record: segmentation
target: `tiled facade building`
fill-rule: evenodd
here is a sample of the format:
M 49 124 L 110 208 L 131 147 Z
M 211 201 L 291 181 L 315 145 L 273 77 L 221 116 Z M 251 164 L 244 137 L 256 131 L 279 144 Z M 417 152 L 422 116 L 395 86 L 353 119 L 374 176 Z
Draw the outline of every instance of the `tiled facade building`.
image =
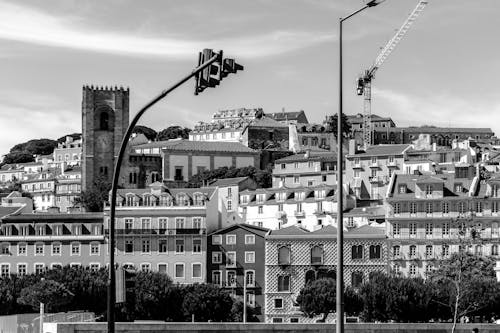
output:
M 265 235 L 268 230 L 266 229 L 246 224 L 237 224 L 214 232 L 210 234 L 208 238 L 207 263 L 207 282 L 223 287 L 231 293 L 234 297 L 243 299 L 244 289 L 244 285 L 246 282 L 246 301 L 252 312 L 258 321 L 263 321 L 264 307 L 264 296 L 265 284 L 264 277 Z
M 387 200 L 387 221 L 392 271 L 409 276 L 424 276 L 438 264 L 440 260 L 458 251 L 460 246 L 471 242 L 471 246 L 468 250 L 476 254 L 498 257 L 499 253 L 500 237 L 499 233 L 500 181 L 497 175 L 489 179 L 480 179 L 479 175 L 474 173 L 474 167 L 456 166 L 454 171 L 428 175 L 396 175 Z M 472 227 L 479 231 L 479 237 L 472 241 L 471 234 Z M 458 236 L 461 230 L 466 232 L 464 236 Z
M 297 150 L 304 151 L 308 149 L 317 150 L 319 149 L 332 151 L 336 149 L 336 140 L 331 126 L 324 124 L 296 124 L 297 137 L 297 141 L 300 148 Z
M 296 299 L 302 289 L 308 282 L 318 278 L 325 277 L 336 278 L 336 258 L 337 254 L 336 239 L 336 228 L 329 226 L 310 232 L 295 225 L 284 229 L 270 231 L 266 236 L 265 275 L 266 286 L 265 293 L 265 321 L 269 323 L 313 323 L 319 318 L 310 318 L 303 316 L 299 309 Z M 344 233 L 344 284 L 356 287 L 369 278 L 370 273 L 387 270 L 386 258 L 387 254 L 385 228 L 381 226 L 366 225 Z M 332 322 L 331 315 L 326 321 Z
M 410 144 L 422 135 L 429 135 L 431 144 L 435 143 L 439 146 L 451 146 L 454 139 L 455 140 L 462 141 L 471 138 L 478 140 L 489 140 L 495 135 L 490 128 L 462 128 L 440 127 L 387 127 L 385 128 L 375 128 L 372 135 L 374 144 Z
M 103 213 L 67 214 L 51 214 L 47 213 L 27 214 L 19 214 L 15 213 L 2 218 L 0 233 L 0 242 L 1 246 L 0 259 L 1 272 L 2 276 L 10 274 L 25 274 L 41 272 L 46 269 L 50 269 L 68 265 L 73 266 L 83 266 L 98 269 L 104 266 L 104 257 L 105 245 L 103 229 Z

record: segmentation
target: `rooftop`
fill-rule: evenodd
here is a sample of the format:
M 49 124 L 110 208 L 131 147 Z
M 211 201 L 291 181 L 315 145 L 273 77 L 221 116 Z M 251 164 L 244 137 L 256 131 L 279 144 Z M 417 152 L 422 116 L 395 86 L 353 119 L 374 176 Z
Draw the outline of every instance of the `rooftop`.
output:
M 295 162 L 308 161 L 336 161 L 337 157 L 335 152 L 327 151 L 321 151 L 313 150 L 308 153 L 302 152 L 282 158 L 275 161 L 276 164 L 283 163 Z
M 139 145 L 132 147 L 135 149 L 160 148 L 165 151 L 185 151 L 208 152 L 221 152 L 244 153 L 250 153 L 257 154 L 260 152 L 249 148 L 238 142 L 220 142 L 179 140 L 178 140 L 171 140 L 167 141 L 158 141 Z
M 291 239 L 323 239 L 326 237 L 332 239 L 336 239 L 337 228 L 331 225 L 324 226 L 323 228 L 311 232 L 297 225 L 292 225 L 292 226 L 277 230 L 272 230 L 267 234 L 266 238 L 273 238 L 282 239 L 286 238 Z M 350 229 L 343 234 L 346 239 L 357 238 L 386 238 L 385 231 L 385 225 L 363 225 L 362 227 Z
M 229 186 L 233 185 L 237 185 L 244 181 L 245 181 L 250 178 L 247 176 L 245 177 L 240 177 L 228 178 L 218 179 L 209 184 L 211 185 L 209 186 L 220 187 Z
M 269 229 L 260 227 L 253 225 L 242 223 L 240 224 L 235 224 L 215 231 L 209 234 L 210 235 L 219 234 L 223 234 L 238 228 L 242 228 L 251 233 L 263 236 L 269 231 Z
M 408 144 L 383 144 L 377 145 L 369 146 L 366 151 L 359 151 L 352 155 L 347 155 L 348 157 L 359 156 L 384 156 L 401 155 L 409 149 L 412 146 Z

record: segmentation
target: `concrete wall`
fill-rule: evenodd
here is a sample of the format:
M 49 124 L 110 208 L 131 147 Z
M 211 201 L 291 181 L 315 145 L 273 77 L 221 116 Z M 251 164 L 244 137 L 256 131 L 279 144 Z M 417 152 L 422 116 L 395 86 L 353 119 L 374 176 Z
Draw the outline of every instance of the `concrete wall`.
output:
M 297 333 L 301 332 L 316 333 L 329 333 L 335 331 L 335 325 L 327 324 L 253 324 L 221 323 L 116 323 L 116 332 L 128 332 L 132 333 L 147 332 L 177 332 L 187 333 L 210 332 L 225 332 L 230 333 L 243 332 L 268 333 Z M 441 323 L 437 324 L 419 323 L 383 324 L 366 323 L 362 324 L 345 324 L 345 333 L 359 333 L 363 332 L 374 333 L 421 333 L 425 332 L 442 333 L 447 333 L 451 331 L 451 323 Z M 44 333 L 103 333 L 107 331 L 107 323 L 60 323 L 56 325 L 44 325 Z M 457 324 L 456 333 L 469 333 L 473 328 L 477 327 L 481 333 L 491 333 L 500 331 L 500 325 L 492 324 Z

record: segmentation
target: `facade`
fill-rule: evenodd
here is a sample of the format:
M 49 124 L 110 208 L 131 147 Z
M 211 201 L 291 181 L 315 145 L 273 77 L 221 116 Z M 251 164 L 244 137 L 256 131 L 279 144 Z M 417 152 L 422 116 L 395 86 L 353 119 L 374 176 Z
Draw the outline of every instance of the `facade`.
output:
M 336 279 L 336 261 L 337 257 L 336 236 L 336 228 L 332 226 L 326 226 L 313 232 L 304 229 L 297 226 L 293 226 L 283 229 L 270 231 L 266 236 L 265 261 L 265 323 L 315 323 L 318 318 L 306 318 L 299 309 L 296 299 L 303 287 L 309 282 L 317 278 L 328 277 Z M 387 272 L 386 260 L 387 256 L 386 238 L 384 224 L 375 226 L 368 225 L 353 229 L 344 233 L 344 282 L 346 286 L 356 287 L 369 277 L 372 272 Z M 329 315 L 328 322 L 333 321 Z
M 335 224 L 337 208 L 336 200 L 337 186 L 320 185 L 315 187 L 279 188 L 257 189 L 253 191 L 248 190 L 240 192 L 240 206 L 239 210 L 242 218 L 246 223 L 260 227 L 275 230 L 283 228 L 292 225 L 298 225 L 306 229 L 313 231 L 325 225 Z M 344 209 L 353 208 L 355 202 L 353 198 L 344 196 Z
M 337 159 L 335 153 L 326 151 L 306 151 L 304 152 L 289 156 L 276 160 L 274 165 L 272 179 L 273 188 L 282 186 L 290 188 L 312 186 L 317 186 L 322 184 L 329 185 L 337 185 Z
M 0 188 L 5 187 L 7 187 L 12 184 L 23 179 L 25 172 L 23 168 L 17 165 L 13 164 L 7 164 L 0 167 Z
M 187 181 L 194 175 L 207 170 L 213 170 L 220 167 L 235 167 L 237 168 L 249 166 L 259 167 L 260 163 L 260 156 L 258 151 L 248 148 L 240 143 L 230 142 L 200 142 L 184 140 L 172 140 L 168 141 L 162 141 L 139 145 L 133 147 L 133 152 L 137 154 L 161 154 L 163 163 L 162 168 L 162 177 L 163 181 L 171 181 L 180 182 Z
M 297 141 L 299 145 L 301 151 L 310 150 L 327 150 L 332 151 L 336 149 L 336 141 L 335 136 L 331 127 L 327 125 L 323 124 L 296 124 L 297 137 Z
M 81 166 L 74 166 L 63 170 L 62 173 L 56 176 L 55 191 L 55 206 L 59 208 L 60 212 L 67 212 L 69 208 L 74 207 L 75 200 L 81 196 L 81 181 L 82 183 L 81 174 Z
M 474 172 L 474 167 L 456 165 L 453 171 L 429 175 L 396 175 L 387 199 L 387 217 L 391 267 L 394 272 L 410 276 L 425 276 L 443 259 L 458 251 L 460 246 L 477 254 L 498 257 L 500 241 L 498 215 L 500 200 L 500 179 L 497 174 L 489 179 L 480 179 L 480 175 Z M 474 228 L 480 236 L 473 240 L 470 231 Z
M 233 296 L 243 299 L 244 291 L 244 285 L 246 282 L 246 298 L 247 306 L 251 307 L 256 317 L 252 320 L 263 321 L 264 307 L 264 292 L 265 288 L 264 273 L 264 263 L 263 259 L 265 254 L 265 235 L 268 230 L 266 229 L 246 224 L 238 224 L 213 232 L 208 236 L 207 263 L 207 282 L 223 287 L 231 292 Z
M 452 146 L 453 139 L 454 140 L 462 141 L 471 138 L 477 140 L 490 140 L 495 135 L 490 128 L 462 128 L 440 127 L 396 127 L 374 128 L 374 131 L 372 135 L 374 144 L 409 144 L 423 135 L 429 135 L 431 144 L 435 143 L 439 146 Z
M 129 89 L 101 87 L 83 86 L 82 111 L 82 138 L 83 142 L 82 189 L 84 190 L 91 187 L 95 179 L 101 177 L 110 182 L 112 181 L 115 158 L 118 154 L 122 139 L 129 124 Z
M 286 112 L 285 113 L 284 108 L 282 112 L 272 113 L 266 113 L 266 116 L 271 118 L 279 122 L 286 124 L 295 124 L 293 125 L 302 124 L 308 124 L 307 116 L 303 110 L 292 112 Z
M 37 211 L 47 211 L 48 208 L 56 206 L 56 177 L 54 171 L 43 171 L 43 172 L 25 175 L 24 180 L 20 182 L 23 191 L 31 194 L 32 196 L 36 212 Z
M 44 270 L 68 265 L 73 266 L 83 266 L 98 269 L 104 266 L 104 236 L 102 228 L 103 220 L 103 213 L 67 214 L 56 214 L 39 213 L 35 214 L 13 214 L 2 218 L 0 233 L 1 250 L 0 254 L 1 272 L 2 276 L 10 274 L 17 274 L 21 275 L 40 272 Z
M 82 141 L 81 137 L 75 140 L 73 136 L 66 136 L 64 142 L 60 142 L 54 150 L 53 155 L 53 163 L 61 168 L 61 164 L 72 165 L 80 165 L 82 157 Z
M 394 121 L 389 117 L 383 117 L 373 114 L 372 114 L 370 118 L 371 124 L 372 126 L 372 130 L 388 128 L 396 127 Z M 347 121 L 351 126 L 351 132 L 358 132 L 362 133 L 363 129 L 363 114 L 359 113 L 355 115 L 347 115 Z
M 346 157 L 345 176 L 350 188 L 358 200 L 378 201 L 380 203 L 385 196 L 387 191 L 387 186 L 393 174 L 403 172 L 404 157 L 405 152 L 410 148 L 410 145 L 378 145 L 370 146 L 364 151 L 360 151 L 356 150 L 354 139 L 349 142 L 349 153 Z
M 162 159 L 161 155 L 149 153 L 147 154 L 141 154 L 132 152 L 126 155 L 126 159 L 128 159 L 127 165 L 122 166 L 122 177 L 121 181 L 124 188 L 145 188 L 154 183 L 162 180 Z

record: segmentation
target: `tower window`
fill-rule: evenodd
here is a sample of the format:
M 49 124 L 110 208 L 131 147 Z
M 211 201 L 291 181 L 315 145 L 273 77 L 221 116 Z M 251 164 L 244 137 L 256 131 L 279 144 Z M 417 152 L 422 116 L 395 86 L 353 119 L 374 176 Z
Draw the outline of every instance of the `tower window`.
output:
M 107 112 L 106 111 L 102 111 L 100 115 L 100 130 L 109 130 L 109 116 Z

